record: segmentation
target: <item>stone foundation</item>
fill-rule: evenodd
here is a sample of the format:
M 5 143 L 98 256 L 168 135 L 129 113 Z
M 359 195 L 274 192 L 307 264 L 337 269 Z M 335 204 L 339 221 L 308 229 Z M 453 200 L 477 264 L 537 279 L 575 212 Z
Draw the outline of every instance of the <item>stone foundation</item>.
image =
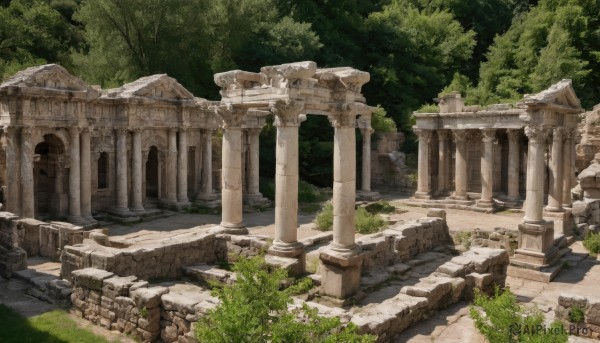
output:
M 565 328 L 569 333 L 571 335 L 581 336 L 600 340 L 600 299 L 596 298 L 588 298 L 581 296 L 566 294 L 560 294 L 558 301 L 558 305 L 555 311 L 556 318 L 564 323 Z M 576 311 L 583 315 L 581 322 L 572 322 L 569 315 L 571 312 L 571 319 L 576 316 L 574 311 Z
M 506 250 L 511 256 L 518 247 L 518 230 L 510 230 L 502 228 L 496 228 L 494 232 L 488 232 L 477 229 L 473 231 L 471 241 L 471 246 L 479 247 L 500 248 Z

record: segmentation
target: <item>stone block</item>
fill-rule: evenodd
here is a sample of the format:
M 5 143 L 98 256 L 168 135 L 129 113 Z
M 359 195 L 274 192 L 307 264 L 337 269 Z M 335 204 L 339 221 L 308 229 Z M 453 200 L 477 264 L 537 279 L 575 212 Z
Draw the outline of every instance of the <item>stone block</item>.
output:
M 588 306 L 588 301 L 585 297 L 576 295 L 568 294 L 561 294 L 558 300 L 558 304 L 566 308 L 572 308 L 573 306 L 577 306 L 582 309 L 586 309 Z
M 153 308 L 158 306 L 161 301 L 161 296 L 168 293 L 169 289 L 165 287 L 159 286 L 147 288 L 139 288 L 133 291 L 131 291 L 131 295 L 135 304 L 139 307 Z
M 427 217 L 435 217 L 440 218 L 444 220 L 446 220 L 446 211 L 443 209 L 435 208 L 431 208 L 428 210 Z
M 100 291 L 102 291 L 103 281 L 115 275 L 113 273 L 98 269 L 94 268 L 84 268 L 86 269 L 77 270 L 72 272 L 72 275 L 75 285 L 81 285 L 90 289 Z

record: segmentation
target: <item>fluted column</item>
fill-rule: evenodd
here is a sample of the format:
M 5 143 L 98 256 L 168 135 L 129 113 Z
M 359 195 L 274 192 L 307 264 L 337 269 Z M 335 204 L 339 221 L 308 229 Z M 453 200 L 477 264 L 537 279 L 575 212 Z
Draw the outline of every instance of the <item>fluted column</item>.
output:
M 176 205 L 177 201 L 177 133 L 177 128 L 170 128 L 168 132 L 168 150 L 166 156 L 166 202 L 170 205 Z
M 261 128 L 251 128 L 247 130 L 249 146 L 248 157 L 248 166 L 246 170 L 247 194 L 252 196 L 253 195 L 260 195 L 259 186 L 259 175 L 260 177 L 259 168 L 259 152 L 260 136 Z
M 519 200 L 520 196 L 519 191 L 519 147 L 520 129 L 511 129 L 507 131 L 509 143 L 508 170 L 508 196 L 510 200 L 515 201 Z
M 188 156 L 187 133 L 187 128 L 181 127 L 179 130 L 179 136 L 178 161 L 177 172 L 177 191 L 178 189 L 177 199 L 180 206 L 185 206 L 189 205 L 188 194 L 188 185 L 187 181 L 188 175 Z
M 544 186 L 544 176 L 545 161 L 544 157 L 545 153 L 546 137 L 549 131 L 541 126 L 530 125 L 525 127 L 525 133 L 529 139 L 528 148 L 528 166 L 526 182 L 527 186 L 524 221 L 527 223 L 538 223 L 543 222 Z
M 478 202 L 478 206 L 485 207 L 493 207 L 493 169 L 494 153 L 493 155 L 496 129 L 482 129 L 483 137 L 483 153 L 481 159 L 481 174 L 482 186 L 481 197 Z
M 247 112 L 244 108 L 238 109 L 231 106 L 222 106 L 215 109 L 217 113 L 223 120 L 223 126 L 224 130 L 223 134 L 222 155 L 222 189 L 221 193 L 222 201 L 222 220 L 220 225 L 222 231 L 234 234 L 245 234 L 248 232 L 243 221 L 243 209 L 242 176 L 241 174 L 242 166 L 241 154 L 242 150 L 242 131 L 241 127 L 243 119 Z
M 362 139 L 362 166 L 361 187 L 361 191 L 366 192 L 371 192 L 371 137 L 374 130 L 370 127 L 361 129 Z
M 549 182 L 548 204 L 545 211 L 556 212 L 562 211 L 563 185 L 563 131 L 563 127 L 555 127 L 553 130 L 552 149 L 550 161 Z
M 300 124 L 305 117 L 299 113 L 304 109 L 302 103 L 278 101 L 270 109 L 275 116 L 274 125 L 277 129 L 276 145 L 275 198 L 275 239 L 269 253 L 273 255 L 288 257 L 297 257 L 303 253 L 304 247 L 297 239 L 298 195 L 299 168 L 298 163 L 298 133 Z M 303 260 L 302 265 L 298 273 L 304 271 Z
M 355 210 L 356 188 L 356 150 L 355 123 L 356 113 L 350 112 L 339 112 L 329 116 L 335 130 L 334 135 L 334 169 L 333 196 L 332 200 L 333 206 L 333 241 L 331 245 L 332 249 L 342 252 L 350 252 L 356 247 L 355 238 Z
M 429 168 L 430 146 L 432 132 L 431 130 L 415 129 L 414 131 L 418 136 L 419 143 L 418 154 L 418 177 L 417 192 L 415 192 L 415 197 L 420 198 L 428 198 L 430 195 Z
M 35 204 L 34 193 L 33 158 L 34 150 L 32 144 L 32 127 L 24 127 L 21 131 L 21 203 L 21 217 L 34 218 L 34 208 Z
M 568 208 L 572 208 L 572 195 L 571 193 L 573 176 L 572 165 L 571 161 L 574 148 L 573 137 L 574 134 L 573 129 L 565 129 L 564 140 L 563 155 L 563 166 L 562 185 L 563 193 L 562 206 Z
M 438 158 L 438 174 L 437 178 L 438 180 L 437 187 L 438 185 L 437 193 L 442 194 L 448 190 L 449 161 L 450 162 L 448 138 L 449 136 L 449 131 L 445 130 L 437 130 L 438 140 L 438 151 L 439 149 Z
M 134 128 L 132 131 L 132 168 L 131 189 L 132 193 L 131 198 L 131 211 L 144 211 L 143 202 L 143 180 L 144 182 L 143 174 L 142 141 L 142 128 Z
M 468 200 L 467 189 L 467 161 L 466 142 L 467 130 L 452 130 L 455 142 L 456 147 L 455 160 L 455 190 L 453 198 L 460 200 Z
M 76 223 L 82 223 L 83 219 L 81 216 L 81 174 L 80 169 L 81 165 L 80 158 L 80 127 L 72 127 L 69 129 L 70 137 L 70 160 L 69 183 L 69 221 Z
M 213 197 L 212 170 L 212 129 L 203 130 L 202 136 L 203 140 L 202 149 L 202 176 L 201 194 L 197 197 L 201 199 Z
M 127 147 L 127 137 L 128 129 L 123 127 L 115 129 L 117 137 L 116 165 L 116 201 L 115 212 L 129 212 L 128 203 L 128 170 Z
M 11 126 L 9 127 L 5 127 L 4 130 L 6 137 L 6 162 L 7 192 L 4 196 L 6 204 L 5 205 L 6 211 L 19 215 L 21 214 L 21 192 L 20 187 L 21 151 L 21 146 L 18 134 L 19 134 L 19 129 L 15 127 Z
M 92 216 L 91 193 L 91 150 L 90 143 L 91 135 L 90 128 L 87 127 L 82 129 L 80 137 L 81 145 L 81 214 L 84 219 L 89 222 L 95 221 Z

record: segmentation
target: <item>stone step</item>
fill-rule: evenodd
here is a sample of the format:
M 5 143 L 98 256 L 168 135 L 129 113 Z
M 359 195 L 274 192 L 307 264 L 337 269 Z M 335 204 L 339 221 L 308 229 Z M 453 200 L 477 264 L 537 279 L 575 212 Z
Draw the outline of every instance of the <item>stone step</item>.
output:
M 12 277 L 26 282 L 32 287 L 26 291 L 27 293 L 41 300 L 54 304 L 62 306 L 70 306 L 70 295 L 72 292 L 72 284 L 66 280 L 62 280 L 58 277 L 53 275 L 38 272 L 32 269 L 26 269 L 14 273 Z
M 207 284 L 214 283 L 214 282 L 231 284 L 236 281 L 236 276 L 234 272 L 222 269 L 215 265 L 199 264 L 195 265 L 183 267 L 183 274 L 193 279 Z

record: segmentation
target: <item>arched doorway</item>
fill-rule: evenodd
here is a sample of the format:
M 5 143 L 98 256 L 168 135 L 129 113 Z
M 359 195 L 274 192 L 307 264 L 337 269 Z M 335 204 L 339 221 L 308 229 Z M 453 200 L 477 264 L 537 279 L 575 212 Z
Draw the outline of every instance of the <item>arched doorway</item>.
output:
M 44 141 L 36 145 L 34 152 L 35 154 L 34 167 L 34 182 L 35 210 L 36 218 L 42 219 L 51 218 L 61 218 L 66 216 L 68 208 L 68 199 L 65 185 L 67 182 L 68 172 L 66 172 L 64 160 L 65 148 L 63 142 L 55 135 L 49 134 L 44 136 Z
M 146 203 L 157 203 L 159 196 L 159 171 L 158 154 L 158 150 L 155 146 L 151 146 L 148 153 L 148 158 L 146 164 Z

